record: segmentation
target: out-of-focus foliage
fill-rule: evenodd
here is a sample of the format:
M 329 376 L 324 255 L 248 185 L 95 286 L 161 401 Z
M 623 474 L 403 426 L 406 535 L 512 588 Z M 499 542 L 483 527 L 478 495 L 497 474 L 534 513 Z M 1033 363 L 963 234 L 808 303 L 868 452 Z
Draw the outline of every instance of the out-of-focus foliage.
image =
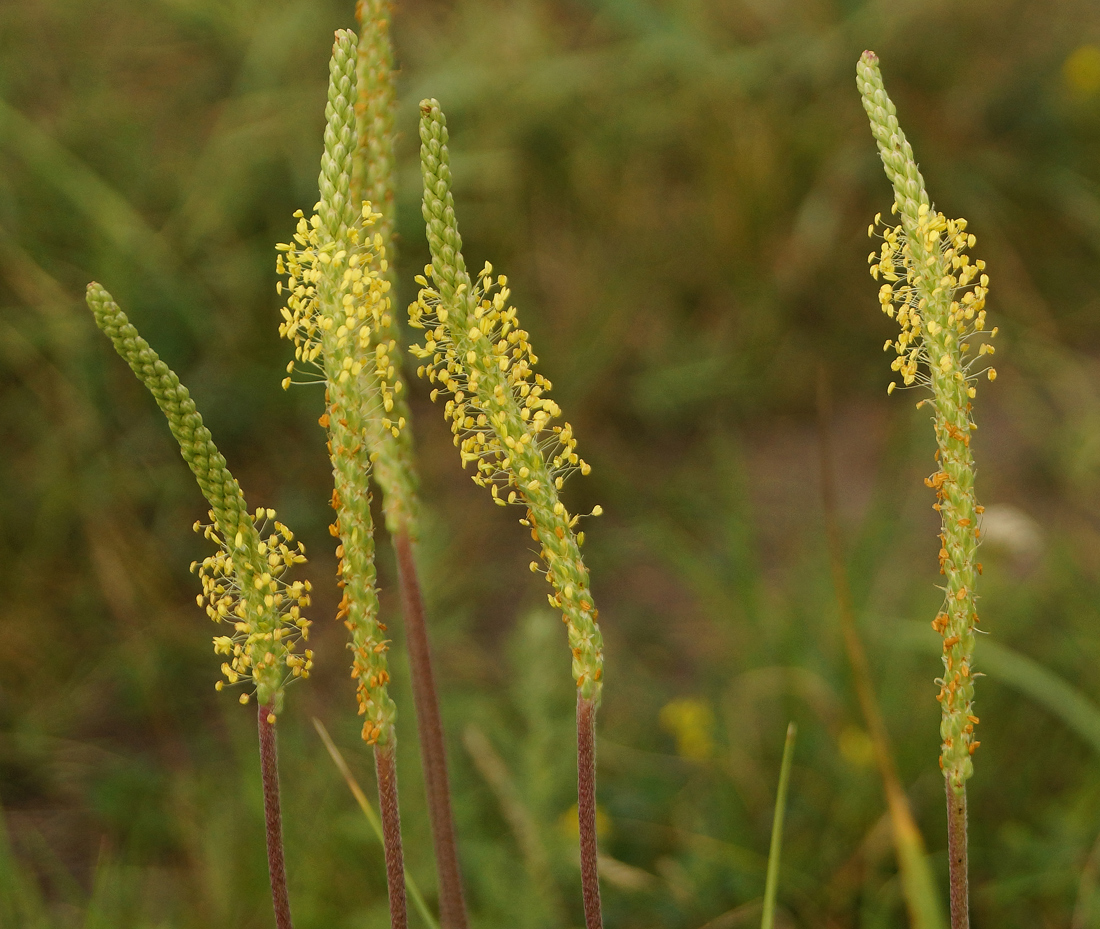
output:
M 866 272 L 866 223 L 891 200 L 851 77 L 860 51 L 874 48 L 939 209 L 969 218 L 993 277 L 989 320 L 1002 328 L 997 382 L 979 397 L 975 451 L 986 518 L 982 618 L 999 647 L 977 689 L 983 734 L 970 796 L 974 923 L 1001 927 L 1090 926 L 1100 919 L 1100 778 L 1093 732 L 1100 626 L 1100 10 L 1092 3 L 735 0 L 398 0 L 395 25 L 400 71 L 399 303 L 425 259 L 416 153 L 416 101 L 431 94 L 447 108 L 467 257 L 506 272 L 541 361 L 595 471 L 569 486 L 572 510 L 603 504 L 586 546 L 607 643 L 600 788 L 608 926 L 718 929 L 758 920 L 785 723 L 799 721 L 780 882 L 780 925 L 890 927 L 904 919 L 881 799 L 837 630 L 820 517 L 813 383 L 825 364 L 837 395 L 836 466 L 855 597 L 900 769 L 941 879 L 945 873 L 942 785 L 936 765 L 936 518 L 921 478 L 934 469 L 929 429 L 906 393 L 887 399 L 886 321 Z M 303 530 L 316 589 L 316 675 L 287 701 L 282 749 L 291 894 L 301 928 L 386 925 L 382 856 L 308 721 L 320 715 L 366 780 L 338 623 L 320 397 L 303 388 L 283 394 L 273 247 L 314 200 L 331 30 L 352 23 L 352 0 L 39 0 L 0 7 L 0 338 L 0 792 L 14 856 L 0 855 L 0 926 L 266 926 L 269 918 L 252 716 L 213 698 L 208 634 L 186 566 L 205 551 L 189 527 L 205 510 L 156 410 L 81 305 L 86 281 L 103 281 L 188 385 L 249 496 Z M 529 927 L 579 924 L 578 878 L 569 831 L 574 776 L 568 655 L 513 515 L 489 506 L 459 469 L 445 428 L 419 393 L 413 405 L 426 512 L 421 551 L 450 743 L 460 846 L 475 925 Z M 433 884 L 406 675 L 395 667 L 408 865 L 424 888 Z M 383 562 L 383 609 L 395 610 L 393 566 Z M 1076 715 L 1057 716 L 1070 686 Z

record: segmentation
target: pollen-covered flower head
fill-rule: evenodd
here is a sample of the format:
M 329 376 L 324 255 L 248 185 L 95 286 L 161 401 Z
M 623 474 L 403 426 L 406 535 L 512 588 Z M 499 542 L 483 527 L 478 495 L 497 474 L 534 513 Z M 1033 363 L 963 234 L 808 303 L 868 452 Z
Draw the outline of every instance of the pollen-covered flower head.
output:
M 226 680 L 215 684 L 220 691 L 226 682 L 233 686 L 243 679 L 253 679 L 260 690 L 278 692 L 289 679 L 308 677 L 312 664 L 312 650 L 296 654 L 298 644 L 307 640 L 310 623 L 300 610 L 310 604 L 310 582 L 286 579 L 288 570 L 306 561 L 301 541 L 292 547 L 293 533 L 275 518 L 274 509 L 258 509 L 252 517 L 253 530 L 237 530 L 233 539 L 225 539 L 214 524 L 196 523 L 194 529 L 219 546 L 219 550 L 201 563 L 192 563 L 191 569 L 198 572 L 204 591 L 196 598 L 212 621 L 229 625 L 233 633 L 214 636 L 214 651 L 229 658 L 220 666 Z
M 423 343 L 409 348 L 413 355 L 424 362 L 417 374 L 433 383 L 432 400 L 446 394 L 445 412 L 460 451 L 462 465 L 475 464 L 474 482 L 489 488 L 497 504 L 518 503 L 531 483 L 511 467 L 517 445 L 536 449 L 547 463 L 554 487 L 560 490 L 566 477 L 574 471 L 589 474 L 590 466 L 578 455 L 572 427 L 567 423 L 551 424 L 562 415 L 560 408 L 550 397 L 551 381 L 533 369 L 537 361 L 530 344 L 528 332 L 520 327 L 515 307 L 508 305 L 509 292 L 506 276 L 493 277 L 493 268 L 487 261 L 467 295 L 463 283 L 457 309 L 449 309 L 441 303 L 439 293 L 428 283 L 433 271 L 430 264 L 416 280 L 421 286 L 417 302 L 410 307 L 410 326 L 427 330 Z M 512 399 L 523 427 L 517 435 L 509 434 L 504 400 Z M 458 325 L 465 335 L 461 347 L 449 334 Z
M 290 386 L 295 368 L 313 373 L 311 380 L 347 386 L 352 379 L 368 380 L 360 395 L 374 402 L 376 409 L 363 411 L 367 415 L 381 420 L 382 426 L 396 436 L 404 423 L 402 418 L 390 419 L 396 391 L 401 390 L 392 355 L 397 342 L 377 339 L 379 331 L 391 332 L 390 283 L 385 276 L 388 266 L 381 235 L 370 231 L 381 215 L 372 211 L 370 203 L 363 203 L 359 222 L 339 228 L 334 237 L 316 210 L 308 221 L 300 210 L 294 214 L 298 220 L 293 243 L 278 245 L 277 271 L 287 279 L 278 283 L 278 291 L 287 295 L 278 333 L 295 344 L 295 361 L 289 362 L 283 388 Z
M 923 179 L 882 79 L 877 56 L 867 50 L 857 63 L 857 83 L 894 197 L 892 211 L 899 216 L 899 225 L 885 228 L 881 249 L 870 254 L 871 274 L 883 282 L 878 296 L 884 312 L 900 323 L 901 335 L 886 341 L 884 348 L 896 350 L 892 366 L 905 386 L 925 386 L 929 394 L 917 406 L 931 405 L 938 470 L 925 483 L 937 493 L 934 508 L 941 516 L 939 567 L 945 580 L 943 607 L 931 624 L 943 638 L 943 676 L 936 679 L 941 710 L 941 767 L 952 790 L 961 791 L 973 771 L 972 755 L 980 744 L 975 735 L 973 658 L 978 619 L 975 583 L 983 568 L 976 560 L 982 510 L 974 495 L 975 469 L 971 443 L 976 367 L 981 356 L 991 354 L 996 328 L 987 331 L 985 306 L 989 285 L 984 262 L 966 254 L 977 243 L 963 219 L 949 220 L 933 207 Z M 880 214 L 868 231 L 872 236 L 881 218 Z M 992 367 L 985 370 L 990 381 L 996 377 Z
M 275 511 L 263 508 L 250 515 L 240 486 L 227 467 L 185 386 L 137 331 L 107 291 L 95 282 L 88 286 L 87 301 L 101 330 L 110 338 L 116 350 L 148 389 L 168 420 L 168 425 L 211 508 L 207 537 L 219 544 L 219 552 L 202 563 L 203 594 L 197 598 L 213 619 L 232 623 L 234 635 L 215 637 L 215 651 L 231 657 L 222 670 L 231 683 L 251 678 L 260 704 L 278 713 L 286 680 L 307 675 L 312 663 L 312 653 L 294 654 L 298 641 L 306 638 L 309 624 L 299 610 L 309 602 L 309 582 L 287 583 L 283 573 L 291 566 L 306 561 L 301 544 L 291 550 L 292 533 L 280 523 L 274 523 L 274 531 L 261 538 Z
M 279 333 L 294 342 L 296 360 L 288 366 L 288 375 L 298 366 L 313 372 L 315 380 L 324 384 L 325 409 L 318 422 L 326 429 L 334 480 L 332 504 L 337 516 L 329 531 L 340 541 L 336 551 L 343 595 L 337 615 L 349 629 L 360 714 L 364 716 L 363 737 L 370 744 L 386 744 L 392 739 L 396 707 L 388 692 L 386 625 L 379 622 L 374 557 L 374 531 L 369 480 L 374 462 L 392 465 L 404 419 L 399 398 L 402 383 L 396 369 L 384 234 L 374 225 L 381 218 L 368 203 L 358 204 L 352 194 L 353 157 L 359 139 L 355 107 L 358 94 L 356 35 L 346 30 L 337 31 L 329 66 L 330 77 L 318 201 L 309 220 L 300 211 L 293 244 L 279 245 L 278 271 L 286 276 L 287 300 Z
M 876 280 L 883 279 L 878 298 L 885 314 L 897 320 L 902 330 L 898 338 L 886 341 L 884 349 L 893 348 L 897 356 L 890 367 L 900 374 L 903 386 L 929 385 L 933 366 L 938 374 L 966 381 L 968 397 L 974 397 L 973 377 L 976 360 L 995 351 L 988 340 L 996 336 L 996 328 L 986 331 L 986 300 L 989 284 L 983 259 L 972 260 L 967 251 L 977 243 L 964 218 L 950 220 L 922 203 L 918 208 L 915 229 L 907 231 L 904 224 L 884 227 L 881 249 L 869 255 L 870 273 Z M 867 232 L 873 236 L 882 218 L 879 213 Z M 985 369 L 990 380 L 996 379 L 994 368 Z M 971 350 L 973 339 L 980 340 L 975 354 Z M 888 390 L 892 392 L 898 384 L 892 381 Z

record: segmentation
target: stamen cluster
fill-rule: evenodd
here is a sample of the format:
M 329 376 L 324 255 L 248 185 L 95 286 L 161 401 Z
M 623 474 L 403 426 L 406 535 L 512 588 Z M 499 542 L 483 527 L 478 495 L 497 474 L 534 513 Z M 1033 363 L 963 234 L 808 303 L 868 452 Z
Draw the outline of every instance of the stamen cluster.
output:
M 312 367 L 316 375 L 312 380 L 346 385 L 354 378 L 366 377 L 371 383 L 361 396 L 377 398 L 382 409 L 363 412 L 370 416 L 380 416 L 383 428 L 398 436 L 405 418 L 390 419 L 395 395 L 402 390 L 391 354 L 397 350 L 395 340 L 376 338 L 381 330 L 388 334 L 392 326 L 390 311 L 390 283 L 384 276 L 389 267 L 380 233 L 370 234 L 370 227 L 381 217 L 364 202 L 360 222 L 341 230 L 344 240 L 328 236 L 318 211 L 307 220 L 301 210 L 294 214 L 298 221 L 293 244 L 278 244 L 277 272 L 286 276 L 287 304 L 281 311 L 284 320 L 278 332 L 295 344 L 295 361 L 290 362 L 282 386 L 289 388 L 295 368 L 304 365 Z M 283 281 L 278 282 L 278 292 L 284 292 Z
M 219 546 L 219 550 L 201 563 L 192 563 L 191 570 L 198 573 L 204 590 L 196 598 L 212 621 L 232 624 L 233 634 L 213 637 L 215 653 L 230 657 L 220 668 L 227 681 L 218 681 L 215 689 L 222 690 L 226 682 L 234 686 L 243 678 L 256 678 L 276 671 L 284 663 L 288 672 L 278 684 L 279 688 L 293 678 L 308 678 L 313 662 L 312 651 L 306 648 L 301 656 L 294 653 L 299 641 L 307 641 L 310 623 L 300 611 L 310 603 L 310 582 L 284 579 L 287 570 L 306 561 L 303 544 L 299 541 L 292 549 L 293 533 L 275 518 L 275 510 L 259 508 L 252 517 L 254 532 L 238 531 L 231 542 L 221 537 L 215 525 L 196 522 L 194 529 Z M 249 702 L 245 693 L 240 702 Z
M 918 208 L 916 229 L 908 235 L 901 224 L 884 228 L 882 249 L 867 256 L 873 278 L 884 280 L 878 298 L 885 314 L 897 319 L 902 331 L 896 340 L 887 340 L 883 350 L 894 349 L 897 355 L 890 367 L 901 375 L 904 386 L 930 385 L 929 377 L 921 372 L 921 365 L 938 368 L 943 375 L 955 375 L 960 381 L 969 379 L 975 361 L 967 356 L 971 345 L 964 340 L 981 335 L 996 336 L 996 327 L 987 333 L 985 304 L 989 283 L 983 259 L 972 261 L 965 252 L 976 244 L 975 235 L 966 232 L 966 219 L 949 219 L 922 203 Z M 984 340 L 978 347 L 978 357 L 994 353 L 994 347 Z M 882 216 L 878 213 L 867 234 L 873 236 Z M 922 287 L 931 276 L 934 284 L 930 291 Z M 997 377 L 994 368 L 986 369 L 990 381 Z M 968 384 L 968 397 L 973 398 L 976 390 Z M 892 392 L 898 384 L 892 381 L 887 392 Z
M 512 467 L 516 451 L 528 447 L 537 451 L 548 464 L 549 475 L 558 490 L 571 472 L 590 473 L 590 467 L 576 452 L 576 441 L 570 424 L 549 425 L 562 414 L 559 406 L 547 395 L 553 384 L 533 368 L 537 361 L 530 344 L 528 332 L 519 327 L 516 308 L 507 304 L 510 292 L 504 275 L 493 278 L 491 265 L 487 262 L 475 281 L 472 294 L 455 293 L 469 308 L 463 349 L 451 339 L 448 309 L 441 303 L 439 293 L 430 284 L 432 266 L 415 279 L 422 286 L 416 303 L 410 306 L 410 326 L 427 330 L 423 344 L 411 346 L 410 353 L 428 363 L 419 367 L 417 374 L 438 385 L 431 393 L 432 400 L 448 394 L 445 410 L 464 469 L 469 462 L 477 462 L 473 482 L 489 489 L 497 505 L 521 502 L 528 469 Z M 508 430 L 508 413 L 517 408 L 523 429 L 513 436 Z

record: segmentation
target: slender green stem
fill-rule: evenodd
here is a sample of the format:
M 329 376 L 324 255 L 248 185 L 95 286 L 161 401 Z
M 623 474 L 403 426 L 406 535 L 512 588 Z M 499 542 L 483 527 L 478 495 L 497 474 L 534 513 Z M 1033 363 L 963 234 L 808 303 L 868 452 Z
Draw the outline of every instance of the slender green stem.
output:
M 407 908 L 397 783 L 395 737 L 391 730 L 384 743 L 375 743 L 374 752 L 382 826 L 387 876 L 391 929 L 408 929 Z
M 792 721 L 788 726 L 782 759 L 773 822 L 768 861 L 761 929 L 773 929 L 774 923 L 781 855 L 782 835 L 790 773 L 793 757 L 793 751 L 797 729 L 796 724 Z
M 948 819 L 949 878 L 951 919 L 951 929 L 969 929 L 968 882 L 967 825 L 967 800 L 965 786 L 955 788 L 948 777 L 945 782 Z
M 433 671 L 424 608 L 410 535 L 407 528 L 403 527 L 392 539 L 398 562 L 407 647 L 411 666 L 411 678 L 434 849 L 439 879 L 440 922 L 446 929 L 465 929 L 467 922 L 454 830 L 443 728 Z
M 267 851 L 274 912 L 277 929 L 292 929 L 292 924 L 287 885 L 281 818 L 275 718 L 273 703 L 259 705 L 257 714 L 262 778 L 264 798 Z
M 602 929 L 602 920 L 598 874 L 598 852 L 595 792 L 596 766 L 595 733 L 596 703 L 578 693 L 577 710 L 578 778 L 578 807 L 583 900 L 586 929 Z

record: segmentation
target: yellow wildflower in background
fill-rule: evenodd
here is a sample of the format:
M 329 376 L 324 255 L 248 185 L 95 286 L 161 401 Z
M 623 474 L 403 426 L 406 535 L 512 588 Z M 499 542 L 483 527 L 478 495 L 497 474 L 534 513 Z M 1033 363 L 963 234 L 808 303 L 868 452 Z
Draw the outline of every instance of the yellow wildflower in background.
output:
M 678 756 L 692 760 L 702 761 L 712 757 L 714 750 L 714 733 L 715 721 L 714 712 L 708 704 L 701 700 L 693 698 L 683 698 L 669 702 L 660 709 L 659 720 L 661 727 L 675 738 Z
M 1062 74 L 1065 85 L 1072 94 L 1081 98 L 1090 98 L 1100 93 L 1100 46 L 1092 43 L 1079 46 L 1063 61 Z

